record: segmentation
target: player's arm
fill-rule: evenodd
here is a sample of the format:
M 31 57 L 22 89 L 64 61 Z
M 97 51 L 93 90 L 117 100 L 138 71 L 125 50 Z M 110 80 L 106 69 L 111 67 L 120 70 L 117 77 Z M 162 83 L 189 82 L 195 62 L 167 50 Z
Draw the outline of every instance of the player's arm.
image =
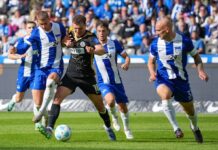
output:
M 91 41 L 88 46 L 85 47 L 86 51 L 91 54 L 92 52 L 92 54 L 101 55 L 106 54 L 106 50 L 104 48 L 100 43 L 96 36 L 93 36 Z
M 129 55 L 125 52 L 124 51 L 121 55 L 125 60 L 125 61 L 121 66 L 122 69 L 126 71 L 129 69 L 130 61 L 130 59 Z
M 194 60 L 199 76 L 199 78 L 202 80 L 208 81 L 209 79 L 209 78 L 206 72 L 205 72 L 202 60 L 199 54 L 197 53 L 193 56 L 191 56 L 195 59 Z
M 101 55 L 105 54 L 106 52 L 104 48 L 101 44 L 96 44 L 98 45 L 90 46 L 86 46 L 85 48 L 87 52 L 88 53 L 92 54 Z
M 147 67 L 148 65 L 148 69 L 150 74 L 149 81 L 151 82 L 156 80 L 156 61 L 155 57 L 151 54 L 149 56 Z
M 26 57 L 26 55 L 22 46 L 21 46 L 23 42 L 22 40 L 18 40 L 15 45 L 11 45 L 9 48 L 8 53 L 9 51 L 8 56 L 8 58 L 14 60 L 20 59 Z

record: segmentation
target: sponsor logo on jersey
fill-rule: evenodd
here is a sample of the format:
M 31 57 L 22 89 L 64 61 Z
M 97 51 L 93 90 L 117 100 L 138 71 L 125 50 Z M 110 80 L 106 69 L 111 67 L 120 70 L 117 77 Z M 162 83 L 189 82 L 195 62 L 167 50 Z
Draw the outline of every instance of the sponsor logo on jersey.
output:
M 71 52 L 71 54 L 85 54 L 85 49 L 83 48 L 69 48 Z

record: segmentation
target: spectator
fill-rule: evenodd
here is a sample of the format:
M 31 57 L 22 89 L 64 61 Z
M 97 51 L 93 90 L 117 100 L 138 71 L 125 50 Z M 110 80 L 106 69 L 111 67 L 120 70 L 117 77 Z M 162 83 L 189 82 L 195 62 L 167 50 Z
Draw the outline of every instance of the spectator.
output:
M 101 5 L 100 0 L 94 0 L 92 1 L 91 2 L 91 7 L 89 8 L 93 9 L 93 10 L 95 14 L 98 18 L 102 18 L 101 17 L 103 11 L 103 7 L 105 6 Z
M 20 28 L 22 27 L 22 23 L 25 21 L 25 17 L 23 15 L 22 17 L 19 10 L 16 10 L 14 13 L 14 14 L 11 19 L 11 23 L 10 23 L 14 32 L 15 32 Z
M 68 21 L 68 25 L 71 26 L 72 24 L 73 17 L 76 15 L 76 9 L 72 7 L 69 9 L 69 15 L 68 13 L 67 17 L 69 20 Z
M 4 35 L 0 38 L 2 39 L 0 42 L 0 51 L 2 51 L 2 56 L 7 56 L 8 55 L 8 51 L 10 44 L 8 38 L 8 36 Z
M 110 21 L 112 20 L 113 14 L 112 10 L 111 10 L 109 5 L 110 4 L 106 3 L 105 2 L 102 14 L 100 18 L 101 20 L 105 20 Z
M 169 10 L 168 9 L 166 6 L 165 4 L 164 6 L 163 0 L 158 0 L 157 3 L 156 7 L 155 8 L 155 13 L 158 14 L 159 14 L 159 11 L 162 10 L 165 12 L 163 13 L 167 15 Z
M 181 2 L 181 0 L 175 0 L 171 15 L 171 18 L 174 22 L 177 21 L 177 15 L 182 12 L 183 6 Z
M 60 0 L 56 0 L 56 4 L 55 2 L 56 5 L 54 9 L 54 12 L 53 12 L 55 16 L 56 17 L 60 17 L 58 18 L 65 17 L 66 11 L 63 5 L 62 6 L 62 1 Z
M 139 29 L 138 25 L 137 25 L 133 22 L 133 18 L 132 17 L 128 17 L 130 18 L 127 18 L 127 20 L 123 27 L 121 28 L 119 36 L 120 35 L 122 38 L 122 43 L 125 44 L 126 44 L 130 37 L 131 38 L 137 31 L 138 33 Z
M 200 30 L 200 25 L 196 22 L 195 17 L 195 16 L 191 14 L 189 17 L 189 33 L 193 33 L 191 32 L 196 31 L 200 33 L 201 29 Z
M 132 15 L 134 23 L 138 25 L 145 23 L 145 15 L 140 12 L 138 6 L 134 6 L 133 9 L 133 14 Z
M 177 33 L 184 35 L 188 37 L 190 37 L 189 28 L 188 29 L 188 24 L 185 23 L 184 18 L 180 18 L 176 25 L 175 29 Z
M 141 44 L 143 36 L 144 37 L 145 36 L 150 37 L 150 32 L 145 24 L 141 24 L 139 27 L 139 31 L 134 34 L 132 38 L 133 45 L 137 48 L 139 48 Z
M 126 6 L 125 2 L 123 1 L 125 0 L 108 0 L 108 2 L 110 6 L 110 7 L 114 13 L 115 12 L 120 11 L 122 7 Z
M 192 31 L 191 36 L 192 41 L 194 46 L 194 49 L 198 51 L 199 54 L 205 54 L 205 46 L 203 41 L 199 36 L 199 32 L 195 31 Z
M 122 26 L 119 22 L 119 16 L 116 16 L 116 14 L 113 18 L 111 23 L 109 23 L 110 35 L 111 39 L 113 40 L 117 39 L 119 42 L 121 39 L 121 38 L 118 34 Z
M 145 10 L 144 9 L 145 15 L 145 17 L 146 23 L 150 23 L 152 16 L 154 13 L 153 6 L 152 8 L 152 4 L 149 0 L 147 3 L 147 6 Z
M 5 36 L 9 36 L 10 34 L 10 28 L 8 24 L 7 17 L 8 16 L 3 15 L 2 17 L 1 15 L 0 22 L 0 37 Z
M 147 36 L 143 36 L 142 41 L 140 48 L 140 50 L 139 54 L 148 54 L 149 53 L 150 45 L 150 38 Z
M 121 23 L 125 23 L 128 17 L 128 13 L 127 10 L 128 10 L 126 6 L 124 6 L 121 8 L 120 15 L 120 21 Z

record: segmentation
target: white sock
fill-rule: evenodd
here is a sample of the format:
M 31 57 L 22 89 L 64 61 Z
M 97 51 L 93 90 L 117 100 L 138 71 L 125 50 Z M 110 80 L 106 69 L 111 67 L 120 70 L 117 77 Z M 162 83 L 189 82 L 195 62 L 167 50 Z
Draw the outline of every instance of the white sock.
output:
M 190 121 L 191 127 L 194 131 L 198 130 L 197 121 L 197 114 L 196 113 L 192 116 L 187 115 L 187 117 Z
M 10 102 L 16 103 L 16 95 L 15 93 L 12 97 L 11 101 Z
M 113 119 L 117 119 L 118 117 L 115 105 L 114 107 L 107 106 L 108 109 L 111 114 L 112 118 Z
M 33 110 L 34 116 L 37 116 L 39 113 L 40 106 L 37 106 L 35 103 L 33 106 Z
M 43 98 L 43 102 L 41 106 L 39 111 L 43 113 L 44 113 L 51 100 L 54 98 L 55 91 L 57 86 L 54 80 L 52 79 L 47 79 L 46 83 L 46 87 Z
M 123 123 L 124 129 L 125 130 L 129 130 L 129 113 L 128 112 L 126 113 L 120 112 L 120 115 Z
M 171 99 L 169 100 L 162 100 L 162 106 L 164 114 L 165 114 L 173 128 L 174 132 L 175 131 L 179 128 L 178 125 L 177 120 L 176 122 L 176 117 L 175 110 L 172 104 L 172 100 Z

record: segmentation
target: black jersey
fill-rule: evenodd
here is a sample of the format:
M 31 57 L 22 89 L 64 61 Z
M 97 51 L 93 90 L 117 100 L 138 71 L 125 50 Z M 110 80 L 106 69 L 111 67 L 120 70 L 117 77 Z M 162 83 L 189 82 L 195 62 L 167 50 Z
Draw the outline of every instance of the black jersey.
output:
M 89 77 L 94 76 L 95 74 L 93 67 L 93 60 L 94 54 L 90 54 L 86 52 L 85 46 L 90 46 L 94 47 L 95 45 L 100 44 L 96 36 L 92 33 L 88 31 L 86 31 L 86 34 L 81 38 L 76 40 L 76 41 L 73 47 L 68 49 L 71 51 L 71 55 L 70 59 L 66 73 L 69 77 L 80 77 L 78 78 Z

